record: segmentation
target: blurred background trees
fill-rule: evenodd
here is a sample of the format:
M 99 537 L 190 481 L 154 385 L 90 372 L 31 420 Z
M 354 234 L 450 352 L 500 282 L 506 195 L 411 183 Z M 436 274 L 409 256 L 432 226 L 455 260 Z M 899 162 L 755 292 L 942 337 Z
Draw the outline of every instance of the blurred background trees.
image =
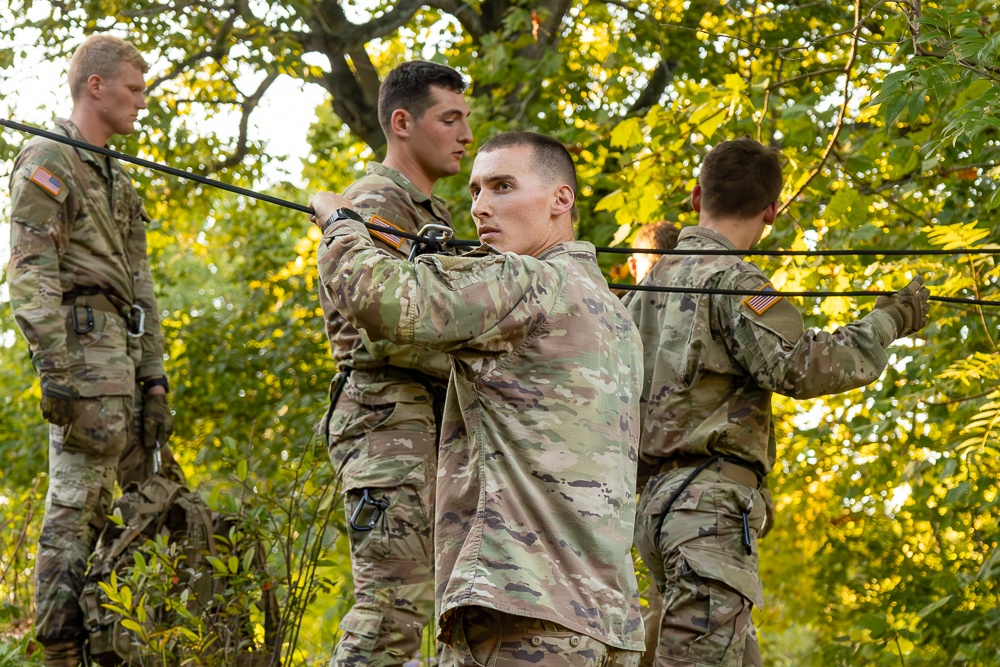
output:
M 598 245 L 622 244 L 641 224 L 663 218 L 690 225 L 695 220 L 687 201 L 702 156 L 720 140 L 746 134 L 780 147 L 787 160 L 782 214 L 761 247 L 795 249 L 909 249 L 912 257 L 853 256 L 758 259 L 780 290 L 896 289 L 921 272 L 935 295 L 1000 299 L 997 162 L 1000 148 L 1000 14 L 993 2 L 827 2 L 520 0 L 285 1 L 40 2 L 12 0 L 0 67 L 13 73 L 38 54 L 65 67 L 72 49 L 90 32 L 107 31 L 133 40 L 151 61 L 149 109 L 141 130 L 115 148 L 303 203 L 314 189 L 343 190 L 384 147 L 375 109 L 379 79 L 403 59 L 424 58 L 448 63 L 468 75 L 477 143 L 506 129 L 531 129 L 555 135 L 573 151 L 581 178 L 579 236 Z M 779 461 L 771 480 L 779 511 L 777 528 L 760 545 L 768 606 L 757 615 L 767 665 L 994 665 L 1000 649 L 1000 561 L 997 489 L 1000 472 L 1000 309 L 936 304 L 922 335 L 896 344 L 886 376 L 866 389 L 808 402 L 777 400 Z M 302 214 L 129 166 L 154 219 L 149 241 L 164 319 L 177 424 L 174 446 L 189 473 L 221 505 L 269 508 L 259 518 L 286 596 L 294 592 L 303 624 L 284 651 L 289 664 L 325 664 L 351 586 L 329 467 L 311 429 L 325 409 L 332 368 L 321 322 L 313 257 L 319 234 Z M 31 617 L 31 561 L 44 499 L 46 429 L 36 409 L 39 390 L 8 306 L 0 310 L 0 662 L 10 653 L 20 665 Z M 265 143 L 258 121 L 262 102 L 295 105 L 297 100 L 267 98 L 288 78 L 325 93 L 309 126 L 284 128 L 309 141 L 300 166 L 277 176 L 268 167 L 284 147 Z M 871 299 L 796 299 L 810 326 L 833 328 L 868 311 Z M 463 235 L 474 237 L 466 188 L 466 173 L 438 184 Z M 5 130 L 0 136 L 4 179 L 24 137 Z M 993 255 L 921 256 L 920 249 L 997 248 Z M 610 278 L 622 275 L 618 254 L 600 257 Z M 7 88 L 10 109 L 38 91 Z M 69 97 L 48 115 L 69 114 Z M 314 581 L 304 579 L 308 563 L 318 564 Z

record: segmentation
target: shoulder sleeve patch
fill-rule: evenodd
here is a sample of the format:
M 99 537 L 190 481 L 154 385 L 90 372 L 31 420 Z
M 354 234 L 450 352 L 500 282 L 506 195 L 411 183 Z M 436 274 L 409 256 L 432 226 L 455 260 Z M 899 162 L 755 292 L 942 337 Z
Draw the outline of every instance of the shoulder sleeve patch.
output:
M 761 287 L 758 294 L 749 296 L 744 299 L 742 303 L 758 315 L 762 314 L 783 298 L 782 296 L 773 293 L 777 292 L 769 282 Z
M 29 178 L 29 180 L 37 185 L 54 197 L 58 197 L 64 187 L 63 182 L 48 170 L 41 166 L 37 166 Z
M 403 231 L 401 228 L 376 215 L 372 215 L 369 221 L 371 225 L 384 228 L 384 232 L 382 231 L 369 229 L 369 233 L 377 237 L 397 250 L 399 250 L 403 242 L 403 237 L 393 233 L 393 230 L 399 231 Z

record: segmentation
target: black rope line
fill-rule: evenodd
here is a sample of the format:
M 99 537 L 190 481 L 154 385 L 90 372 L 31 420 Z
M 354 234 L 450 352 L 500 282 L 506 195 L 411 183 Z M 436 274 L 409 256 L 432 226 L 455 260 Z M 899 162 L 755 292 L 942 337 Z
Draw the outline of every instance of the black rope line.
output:
M 777 257 L 792 256 L 900 256 L 904 257 L 954 255 L 1000 255 L 1000 248 L 985 249 L 961 248 L 952 250 L 936 249 L 894 249 L 872 250 L 845 250 L 841 249 L 817 251 L 813 250 L 775 250 L 753 249 L 749 250 L 705 249 L 694 252 L 684 249 L 632 249 L 620 247 L 598 247 L 598 252 L 613 254 L 631 254 L 688 255 L 727 256 L 773 256 Z
M 312 215 L 316 212 L 310 207 L 281 198 L 226 183 L 112 149 L 98 146 L 67 136 L 0 117 L 0 125 L 21 132 L 30 134 L 141 166 L 145 168 Z M 697 253 L 674 249 L 666 250 L 596 247 L 597 252 L 620 254 L 647 253 L 666 255 L 733 255 L 814 256 L 870 255 L 891 256 L 999 254 L 996 250 L 971 249 L 939 250 L 838 250 L 816 251 L 772 250 L 702 250 Z M 700 294 L 729 294 L 739 296 L 757 295 L 758 291 L 714 290 L 608 283 L 611 289 Z M 789 297 L 866 297 L 892 294 L 892 292 L 864 291 L 834 292 L 811 291 L 807 292 L 768 292 L 772 294 Z M 961 305 L 1000 306 L 1000 301 L 931 296 L 930 300 Z M 425 244 L 429 242 L 428 238 L 393 228 L 392 235 Z M 445 244 L 454 247 L 479 247 L 479 241 L 460 239 L 450 239 Z M 386 232 L 386 227 L 363 223 L 368 230 Z
M 142 166 L 149 169 L 196 182 L 205 185 L 291 209 L 312 215 L 316 212 L 311 207 L 277 197 L 254 191 L 148 160 L 115 150 L 97 146 L 77 139 L 6 119 L 0 118 L 0 125 L 19 131 L 39 136 L 84 150 L 95 152 L 110 157 Z M 393 228 L 392 235 L 421 242 L 426 242 L 427 238 Z M 387 228 L 365 223 L 365 227 L 370 230 L 385 232 Z
M 634 284 L 608 283 L 610 289 L 664 293 L 712 295 L 753 296 L 814 297 L 867 297 L 890 296 L 896 293 L 891 291 L 861 290 L 839 292 L 821 291 L 773 291 L 721 289 L 717 288 L 672 287 L 644 284 Z M 928 300 L 951 304 L 1000 306 L 1000 301 L 968 298 L 930 296 Z

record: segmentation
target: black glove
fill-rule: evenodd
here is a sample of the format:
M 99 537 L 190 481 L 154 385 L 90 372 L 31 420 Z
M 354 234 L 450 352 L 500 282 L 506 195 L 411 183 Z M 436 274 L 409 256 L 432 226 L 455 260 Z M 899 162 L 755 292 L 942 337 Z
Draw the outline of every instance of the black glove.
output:
M 147 449 L 154 449 L 158 444 L 165 447 L 173 429 L 173 419 L 168 406 L 166 394 L 146 394 L 143 399 L 143 446 Z
M 79 393 L 74 388 L 56 384 L 44 377 L 41 382 L 42 388 L 42 396 L 40 405 L 43 418 L 51 424 L 62 426 L 71 424 L 73 415 L 73 404 L 79 397 Z
M 917 276 L 904 288 L 888 296 L 884 295 L 877 297 L 874 308 L 883 310 L 892 317 L 896 325 L 896 338 L 908 336 L 922 329 L 928 322 L 929 305 L 928 300 L 930 294 L 928 289 L 923 286 L 923 280 L 922 276 Z

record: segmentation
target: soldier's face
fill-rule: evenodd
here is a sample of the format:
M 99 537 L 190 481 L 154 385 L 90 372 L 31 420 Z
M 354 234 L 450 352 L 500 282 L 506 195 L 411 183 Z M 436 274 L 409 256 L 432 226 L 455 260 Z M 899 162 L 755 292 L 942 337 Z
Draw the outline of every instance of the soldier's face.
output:
M 553 210 L 557 206 L 560 187 L 537 173 L 534 168 L 534 149 L 528 145 L 506 148 L 499 148 L 476 156 L 469 185 L 473 201 L 472 210 L 480 240 L 503 252 L 537 256 L 553 244 L 563 241 L 566 230 L 554 223 Z
M 430 90 L 435 103 L 425 111 L 419 119 L 412 120 L 412 128 L 409 132 L 409 144 L 412 156 L 422 171 L 434 180 L 459 173 L 466 147 L 472 142 L 473 137 L 468 121 L 470 110 L 463 94 L 438 86 L 432 86 Z
M 146 86 L 142 71 L 131 64 L 121 62 L 118 76 L 102 80 L 100 104 L 102 119 L 115 134 L 127 135 L 133 133 L 135 122 L 140 111 L 146 108 L 145 95 Z

